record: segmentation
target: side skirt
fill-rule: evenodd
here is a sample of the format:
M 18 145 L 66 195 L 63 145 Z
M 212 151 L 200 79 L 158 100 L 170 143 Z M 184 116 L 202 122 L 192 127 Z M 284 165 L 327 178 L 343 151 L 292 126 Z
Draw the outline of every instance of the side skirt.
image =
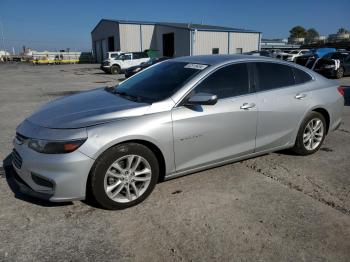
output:
M 289 144 L 287 145 L 280 146 L 272 149 L 262 151 L 238 157 L 225 160 L 214 163 L 207 165 L 203 165 L 193 168 L 188 169 L 180 172 L 175 172 L 165 176 L 165 180 L 168 180 L 183 176 L 197 172 L 221 166 L 248 159 L 258 156 L 289 148 L 293 147 L 295 145 L 291 145 Z

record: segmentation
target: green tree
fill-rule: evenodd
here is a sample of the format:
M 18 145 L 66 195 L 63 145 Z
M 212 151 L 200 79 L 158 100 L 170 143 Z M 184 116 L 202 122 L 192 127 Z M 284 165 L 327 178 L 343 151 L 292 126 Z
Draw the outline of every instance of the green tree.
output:
M 317 30 L 313 28 L 311 28 L 307 30 L 305 36 L 305 41 L 308 43 L 312 42 L 316 37 L 319 37 L 319 34 Z
M 306 35 L 306 31 L 304 27 L 300 26 L 296 26 L 294 27 L 289 31 L 290 33 L 290 37 L 293 38 L 304 38 Z
M 348 33 L 350 32 L 344 28 L 340 28 L 337 33 L 339 34 Z

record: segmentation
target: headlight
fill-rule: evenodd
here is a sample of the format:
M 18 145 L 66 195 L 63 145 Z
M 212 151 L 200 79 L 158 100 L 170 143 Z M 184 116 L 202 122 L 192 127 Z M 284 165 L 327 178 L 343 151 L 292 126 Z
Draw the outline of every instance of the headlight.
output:
M 328 69 L 333 68 L 336 66 L 334 65 L 325 65 L 324 68 Z
M 86 140 L 86 139 L 73 140 L 67 141 L 50 141 L 35 139 L 30 139 L 28 143 L 28 147 L 40 153 L 51 154 L 58 154 L 69 153 L 74 151 L 80 147 Z
M 141 68 L 136 68 L 132 71 L 135 73 L 141 70 Z

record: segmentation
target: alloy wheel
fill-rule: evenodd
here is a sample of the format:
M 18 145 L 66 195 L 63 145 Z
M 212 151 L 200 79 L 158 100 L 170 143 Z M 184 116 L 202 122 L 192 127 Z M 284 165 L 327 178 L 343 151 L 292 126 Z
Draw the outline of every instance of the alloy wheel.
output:
M 125 203 L 133 201 L 140 197 L 147 189 L 151 181 L 152 176 L 152 172 L 151 167 L 147 160 L 142 157 L 138 155 L 127 155 L 117 159 L 108 169 L 105 175 L 104 180 L 104 188 L 105 192 L 110 199 L 116 202 L 121 203 Z
M 344 69 L 341 67 L 337 69 L 339 70 L 336 71 L 336 78 L 338 78 L 338 79 L 343 77 L 344 73 Z
M 313 119 L 309 121 L 304 130 L 303 137 L 303 143 L 305 148 L 310 151 L 314 150 L 319 146 L 322 141 L 324 134 L 324 126 L 322 121 L 318 118 L 313 118 Z

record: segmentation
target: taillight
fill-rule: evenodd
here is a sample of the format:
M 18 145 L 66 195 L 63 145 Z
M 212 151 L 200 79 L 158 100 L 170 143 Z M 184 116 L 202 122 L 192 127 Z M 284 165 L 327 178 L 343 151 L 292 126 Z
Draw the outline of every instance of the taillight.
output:
M 343 87 L 338 87 L 337 89 L 340 94 L 344 97 L 345 96 L 345 92 Z

